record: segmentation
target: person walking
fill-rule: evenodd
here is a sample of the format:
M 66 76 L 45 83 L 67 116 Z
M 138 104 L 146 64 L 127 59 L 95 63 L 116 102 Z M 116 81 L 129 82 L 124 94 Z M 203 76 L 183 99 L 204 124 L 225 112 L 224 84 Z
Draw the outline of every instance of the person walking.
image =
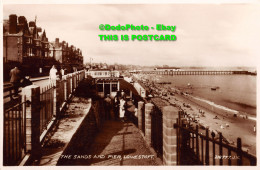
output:
M 56 84 L 57 74 L 57 70 L 54 64 L 50 70 L 49 75 L 49 77 L 50 83 L 55 85 Z
M 14 90 L 14 97 L 17 97 L 18 95 L 18 91 L 20 86 L 20 82 L 22 77 L 21 72 L 17 66 L 15 66 L 10 72 L 10 78 L 11 76 L 10 80 L 10 84 L 11 83 Z M 13 99 L 12 93 L 11 95 L 11 99 Z
M 111 103 L 112 105 L 111 100 L 109 94 L 106 95 L 108 96 L 104 99 L 105 113 L 105 119 L 110 120 L 111 116 Z
M 124 90 L 121 90 L 121 96 L 124 100 L 125 98 L 125 94 Z
M 113 105 L 114 103 L 114 112 L 115 120 L 118 120 L 119 116 L 120 101 L 120 91 L 117 91 L 117 93 L 115 97 L 114 98 Z
M 62 66 L 60 72 L 61 76 L 61 80 L 62 78 L 65 74 L 65 71 Z
M 124 121 L 125 113 L 125 103 L 126 103 L 124 99 L 122 97 L 120 100 L 120 113 L 119 111 L 120 115 L 119 114 L 121 121 L 125 122 Z

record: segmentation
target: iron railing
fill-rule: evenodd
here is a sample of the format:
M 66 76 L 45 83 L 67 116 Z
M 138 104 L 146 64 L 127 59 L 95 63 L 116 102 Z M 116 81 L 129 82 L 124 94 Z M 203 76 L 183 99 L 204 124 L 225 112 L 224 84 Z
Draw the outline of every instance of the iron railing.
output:
M 46 130 L 48 125 L 53 118 L 54 114 L 54 93 L 55 87 L 52 83 L 51 85 L 46 86 L 48 87 L 41 88 L 40 97 L 40 133 L 41 133 L 45 130 Z
M 22 160 L 27 153 L 26 142 L 26 110 L 27 102 L 21 102 L 26 100 L 26 95 L 23 94 L 22 97 L 17 98 L 16 100 L 9 104 L 4 102 L 4 113 L 3 120 L 4 118 L 3 129 L 3 133 L 4 137 L 3 144 L 3 165 L 8 166 L 19 165 Z M 62 106 L 64 102 L 68 99 L 78 85 L 81 80 L 84 79 L 84 70 L 80 74 L 71 74 L 66 77 L 70 80 L 60 82 L 60 87 L 58 88 L 53 84 L 52 84 L 40 89 L 40 102 L 39 106 L 40 110 L 40 120 L 39 127 L 41 136 L 47 133 L 42 132 L 47 132 L 49 127 L 48 126 L 55 117 L 57 113 L 54 109 L 58 106 Z M 4 100 L 11 96 L 9 92 L 12 90 L 12 87 L 4 89 L 4 91 L 7 97 L 4 96 Z M 56 95 L 55 94 L 59 93 L 58 98 L 54 99 Z M 27 115 L 28 119 L 31 119 L 30 115 Z M 32 133 L 29 131 L 32 130 L 28 128 L 28 133 Z M 59 103 L 56 106 L 55 102 Z
M 222 134 L 222 133 L 215 134 L 213 131 L 210 135 L 207 128 L 204 132 L 200 131 L 198 125 L 194 128 L 182 118 L 183 112 L 179 111 L 179 118 L 177 118 L 177 124 L 175 124 L 175 128 L 177 128 L 177 161 L 179 165 L 251 165 L 256 166 L 256 157 L 252 155 L 247 152 L 242 150 L 242 143 L 241 138 L 237 138 L 237 147 L 233 146 L 225 142 L 226 141 Z
M 4 133 L 3 146 L 3 156 L 4 154 L 3 160 L 3 164 L 6 165 L 15 165 L 19 164 L 19 161 L 25 156 L 26 150 L 26 115 L 24 110 L 26 105 L 26 102 L 21 102 L 10 108 L 4 111 L 4 120 L 3 129 Z

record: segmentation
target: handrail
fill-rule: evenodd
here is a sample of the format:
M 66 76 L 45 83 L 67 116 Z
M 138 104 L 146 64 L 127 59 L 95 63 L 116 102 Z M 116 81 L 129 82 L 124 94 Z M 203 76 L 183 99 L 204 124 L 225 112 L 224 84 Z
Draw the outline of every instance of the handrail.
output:
M 198 132 L 198 136 L 199 136 L 204 139 L 207 140 L 208 140 L 215 143 L 216 144 L 221 145 L 226 148 L 229 149 L 230 149 L 235 152 L 239 152 L 238 151 L 237 147 L 232 146 L 219 141 L 219 140 L 208 137 L 208 139 L 206 135 L 199 133 Z M 186 127 L 179 127 L 183 130 L 185 130 L 191 133 L 193 133 L 197 135 L 196 132 L 197 131 Z M 244 156 L 245 156 L 249 158 L 254 158 L 255 160 L 255 156 L 251 154 L 250 154 L 247 152 L 242 150 Z

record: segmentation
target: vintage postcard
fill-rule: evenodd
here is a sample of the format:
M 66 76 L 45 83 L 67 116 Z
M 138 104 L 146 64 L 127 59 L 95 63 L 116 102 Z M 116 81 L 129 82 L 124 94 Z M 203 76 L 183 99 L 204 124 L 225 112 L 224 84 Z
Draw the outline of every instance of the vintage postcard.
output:
M 257 81 L 260 51 L 260 5 L 259 1 L 216 1 L 212 2 L 198 1 L 194 2 L 156 1 L 125 2 L 117 1 L 78 2 L 56 1 L 37 2 L 25 1 L 4 1 L 2 5 L 2 67 L 1 78 L 3 83 L 2 87 L 1 140 L 1 168 L 16 168 L 40 166 L 44 168 L 51 166 L 76 166 L 80 168 L 104 166 L 109 167 L 126 166 L 130 168 L 153 166 L 162 166 L 169 168 L 191 168 L 187 166 L 198 168 L 212 166 L 216 168 L 246 166 L 253 169 L 259 166 L 257 162 L 258 149 L 257 90 Z

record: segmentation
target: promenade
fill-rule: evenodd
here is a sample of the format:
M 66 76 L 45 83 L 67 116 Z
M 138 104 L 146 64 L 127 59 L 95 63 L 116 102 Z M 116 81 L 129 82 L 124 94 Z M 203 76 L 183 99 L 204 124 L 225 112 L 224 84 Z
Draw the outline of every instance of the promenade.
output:
M 119 120 L 115 120 L 114 117 L 110 120 L 104 120 L 100 129 L 96 132 L 95 117 L 90 110 L 91 105 L 90 100 L 74 97 L 69 105 L 65 115 L 68 115 L 61 120 L 58 126 L 50 139 L 43 148 L 43 154 L 40 160 L 36 161 L 31 165 L 48 166 L 79 165 L 110 166 L 120 166 L 145 165 L 145 166 L 162 164 L 161 162 L 147 144 L 139 129 L 130 121 L 123 122 Z M 127 112 L 134 114 L 133 112 L 135 108 L 132 102 L 128 102 Z
M 71 148 L 68 148 L 69 151 L 64 153 L 60 158 L 60 163 L 57 165 L 85 165 L 108 166 L 119 166 L 124 165 L 128 166 L 137 165 L 158 165 L 156 162 L 156 156 L 149 149 L 137 127 L 133 123 L 129 122 L 124 122 L 112 120 L 106 120 L 103 125 L 102 129 L 96 136 L 90 148 L 78 148 L 79 145 L 82 146 L 81 144 L 87 137 L 82 134 L 80 135 L 83 140 L 77 141 L 73 141 L 74 143 L 70 144 Z M 72 156 L 69 160 L 67 156 Z

